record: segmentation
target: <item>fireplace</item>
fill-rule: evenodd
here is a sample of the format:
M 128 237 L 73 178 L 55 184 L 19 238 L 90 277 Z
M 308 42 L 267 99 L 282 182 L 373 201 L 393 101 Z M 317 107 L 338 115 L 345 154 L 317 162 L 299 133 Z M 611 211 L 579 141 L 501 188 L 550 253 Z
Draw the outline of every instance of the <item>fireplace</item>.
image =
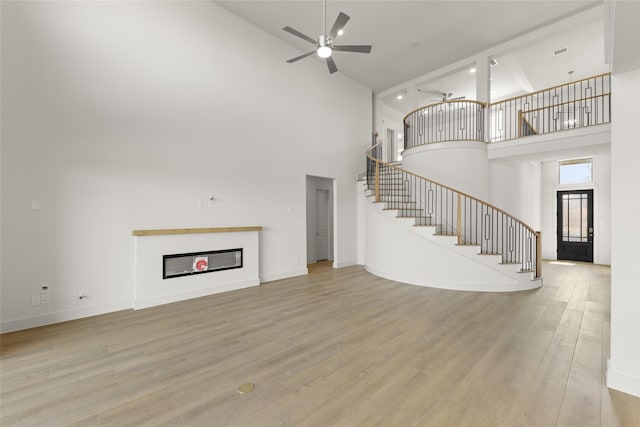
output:
M 259 236 L 262 226 L 249 226 L 247 227 L 219 227 L 134 230 L 134 290 L 134 308 L 139 309 L 255 286 L 260 285 L 259 270 Z
M 234 269 L 243 267 L 243 248 L 209 251 L 163 255 L 163 279 L 179 277 L 213 272 L 218 271 Z

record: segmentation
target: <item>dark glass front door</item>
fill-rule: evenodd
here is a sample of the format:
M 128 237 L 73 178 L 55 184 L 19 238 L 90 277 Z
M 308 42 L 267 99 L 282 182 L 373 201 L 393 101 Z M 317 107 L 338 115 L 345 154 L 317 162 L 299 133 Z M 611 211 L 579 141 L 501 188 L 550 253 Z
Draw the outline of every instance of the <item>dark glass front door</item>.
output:
M 557 205 L 558 217 L 557 234 L 557 260 L 569 260 L 589 262 L 593 262 L 593 237 L 594 233 L 593 222 L 593 190 L 576 190 L 574 191 L 562 191 L 557 193 Z

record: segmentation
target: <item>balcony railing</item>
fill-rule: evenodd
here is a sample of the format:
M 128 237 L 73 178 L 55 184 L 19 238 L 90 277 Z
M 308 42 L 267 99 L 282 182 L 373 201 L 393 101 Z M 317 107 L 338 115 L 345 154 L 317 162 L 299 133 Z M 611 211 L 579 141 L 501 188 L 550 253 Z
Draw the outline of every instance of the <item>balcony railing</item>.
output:
M 494 142 L 510 140 L 531 135 L 544 134 L 608 123 L 611 121 L 611 92 L 610 73 L 577 81 L 490 104 L 489 109 L 489 142 Z
M 404 145 L 405 149 L 421 145 L 438 142 L 449 141 L 484 141 L 484 104 L 477 101 L 458 100 L 454 101 L 447 101 L 422 107 L 411 112 L 404 118 L 405 138 Z
M 610 73 L 607 73 L 493 103 L 488 106 L 478 101 L 467 100 L 447 101 L 419 108 L 406 115 L 404 119 L 404 149 L 432 143 L 448 141 L 477 141 L 496 142 L 510 140 L 533 135 L 546 134 L 560 131 L 610 123 L 611 119 L 611 84 Z M 485 125 L 485 115 L 489 118 Z

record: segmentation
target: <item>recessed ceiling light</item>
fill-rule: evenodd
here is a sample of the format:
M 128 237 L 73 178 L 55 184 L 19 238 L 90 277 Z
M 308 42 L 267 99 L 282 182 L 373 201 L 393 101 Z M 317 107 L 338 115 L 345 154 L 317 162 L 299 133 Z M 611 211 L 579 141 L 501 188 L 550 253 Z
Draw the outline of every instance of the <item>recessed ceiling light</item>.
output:
M 471 73 L 475 73 L 476 72 L 476 68 L 472 68 L 468 71 Z
M 554 51 L 553 54 L 554 55 L 558 55 L 564 53 L 568 51 L 568 47 L 565 47 Z
M 401 94 L 396 96 L 397 100 L 401 100 L 403 99 L 403 95 Z
M 340 29 L 337 34 L 338 36 L 342 36 L 344 34 L 344 30 L 342 29 Z

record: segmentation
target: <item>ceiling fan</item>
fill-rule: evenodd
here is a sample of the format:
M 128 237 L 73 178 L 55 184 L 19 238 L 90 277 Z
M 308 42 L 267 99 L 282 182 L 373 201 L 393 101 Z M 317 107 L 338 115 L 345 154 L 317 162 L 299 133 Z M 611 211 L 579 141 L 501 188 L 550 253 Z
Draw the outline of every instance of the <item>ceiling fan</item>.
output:
M 323 0 L 323 33 L 316 40 L 289 26 L 284 27 L 283 30 L 315 45 L 317 49 L 286 61 L 292 63 L 316 53 L 320 58 L 324 58 L 331 74 L 338 71 L 337 67 L 332 57 L 332 53 L 335 51 L 363 53 L 369 54 L 371 51 L 371 45 L 344 45 L 340 46 L 332 44 L 336 37 L 342 34 L 342 30 L 350 18 L 350 17 L 341 11 L 328 34 L 326 31 L 326 0 Z
M 465 96 L 453 97 L 453 93 L 449 92 L 443 92 L 425 91 L 424 89 L 418 88 L 418 92 L 435 94 L 439 95 L 439 98 L 434 98 L 427 100 L 430 101 L 435 101 L 444 102 L 449 101 L 460 100 L 465 99 Z

